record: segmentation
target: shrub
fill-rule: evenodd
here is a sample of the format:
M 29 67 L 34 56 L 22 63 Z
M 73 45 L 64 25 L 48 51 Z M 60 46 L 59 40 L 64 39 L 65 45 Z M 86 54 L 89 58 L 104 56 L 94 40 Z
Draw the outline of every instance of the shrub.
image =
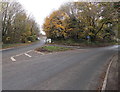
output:
M 36 37 L 34 36 L 30 36 L 26 39 L 29 41 L 34 42 L 36 39 Z

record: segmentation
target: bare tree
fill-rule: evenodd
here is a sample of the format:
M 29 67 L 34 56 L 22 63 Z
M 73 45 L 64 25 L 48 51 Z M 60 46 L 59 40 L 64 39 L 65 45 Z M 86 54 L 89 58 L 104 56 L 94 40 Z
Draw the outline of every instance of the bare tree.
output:
M 28 37 L 32 35 L 37 34 L 35 31 L 39 29 L 35 29 L 36 27 L 36 25 L 35 20 L 29 17 L 28 16 L 21 5 L 21 4 L 15 1 L 12 1 L 12 2 L 8 0 L 5 1 L 3 1 L 1 5 L 2 5 L 2 39 L 3 37 L 2 41 L 5 43 L 12 43 L 23 42 L 27 42 Z

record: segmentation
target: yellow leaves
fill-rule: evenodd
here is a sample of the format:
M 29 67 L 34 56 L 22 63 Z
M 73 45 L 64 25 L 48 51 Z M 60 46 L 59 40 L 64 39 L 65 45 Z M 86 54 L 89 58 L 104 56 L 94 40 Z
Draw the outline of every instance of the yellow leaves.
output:
M 66 30 L 71 31 L 74 30 L 72 29 L 74 28 L 70 28 Z
M 64 32 L 63 35 L 65 38 L 69 35 L 68 34 Z
M 84 30 L 87 31 L 88 29 L 88 27 L 85 27 Z
M 91 32 L 89 33 L 87 34 L 91 36 L 95 35 Z
M 25 33 L 22 34 L 23 38 L 24 37 L 28 35 Z
M 115 19 L 111 19 L 110 20 L 111 16 L 110 13 L 106 13 L 109 15 L 110 15 L 110 18 L 107 18 L 106 14 L 103 14 L 105 13 L 104 9 L 101 8 L 105 7 L 104 8 L 107 6 L 99 6 L 101 4 L 97 3 L 91 3 L 75 2 L 71 2 L 71 3 L 64 5 L 58 10 L 53 12 L 50 16 L 46 18 L 43 28 L 47 35 L 50 34 L 52 39 L 52 36 L 55 36 L 55 39 L 60 38 L 68 38 L 73 37 L 76 41 L 77 37 L 84 40 L 88 35 L 92 37 L 91 38 L 94 42 L 94 38 L 101 38 L 97 36 L 102 35 L 100 36 L 104 37 L 104 34 L 108 33 L 112 35 L 112 33 L 110 33 L 111 29 L 110 28 L 115 25 L 112 23 L 113 24 L 109 26 L 107 23 L 108 22 L 117 21 L 115 17 Z M 108 31 L 108 32 L 106 31 L 107 29 Z
M 98 34 L 98 38 L 103 39 L 103 36 L 99 35 Z
M 54 11 L 50 16 L 45 19 L 45 23 L 43 25 L 43 30 L 45 31 L 47 35 L 52 36 L 54 35 L 55 37 L 58 36 L 58 37 L 63 35 L 66 36 L 65 29 L 65 20 L 67 16 L 63 11 L 61 11 L 57 10 L 59 11 Z
M 64 30 L 66 28 L 64 26 L 60 25 L 56 25 L 56 27 Z
M 6 37 L 6 41 L 9 41 L 10 39 L 10 37 Z
M 94 27 L 92 26 L 88 26 L 89 29 L 94 29 Z
M 26 32 L 27 35 L 30 36 L 31 35 L 31 31 Z
M 105 25 L 102 27 L 106 28 L 109 26 Z

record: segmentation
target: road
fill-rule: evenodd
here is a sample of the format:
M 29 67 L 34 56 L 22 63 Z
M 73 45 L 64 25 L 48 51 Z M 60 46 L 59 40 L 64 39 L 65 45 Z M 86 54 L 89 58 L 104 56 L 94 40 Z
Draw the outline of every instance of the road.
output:
M 30 50 L 34 49 L 43 45 L 44 45 L 45 41 L 46 38 L 44 36 L 41 40 L 33 44 L 25 46 L 20 46 L 15 48 L 4 50 L 2 52 L 2 61 L 5 61 L 1 63 L 9 63 L 9 57 L 22 53 L 23 53 Z M 0 50 L 0 52 L 1 52 L 1 51 Z
M 3 52 L 3 58 L 2 73 L 3 71 L 2 77 L 3 79 L 2 84 L 3 90 L 88 90 L 97 89 L 97 87 L 99 87 L 100 82 L 99 80 L 102 72 L 104 71 L 106 64 L 110 63 L 109 62 L 110 57 L 116 53 L 117 53 L 118 50 L 116 46 L 102 47 L 101 48 L 79 49 L 62 52 L 55 53 L 42 55 L 41 54 L 34 56 L 30 58 L 30 57 L 26 59 L 21 56 L 19 58 L 15 58 L 17 59 L 16 62 L 13 62 L 9 59 L 8 61 L 4 61 L 8 59 L 5 59 L 5 57 L 7 58 L 14 54 L 18 54 L 22 52 L 25 51 L 35 48 L 37 46 L 30 46 L 32 47 L 28 49 L 24 48 L 25 47 L 19 49 L 20 52 L 19 53 L 15 50 L 12 50 Z

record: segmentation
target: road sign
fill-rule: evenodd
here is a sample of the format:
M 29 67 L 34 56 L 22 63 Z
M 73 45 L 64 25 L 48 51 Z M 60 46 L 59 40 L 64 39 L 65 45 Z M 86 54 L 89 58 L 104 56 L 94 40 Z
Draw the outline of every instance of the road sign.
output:
M 90 36 L 87 36 L 87 39 L 90 39 Z

